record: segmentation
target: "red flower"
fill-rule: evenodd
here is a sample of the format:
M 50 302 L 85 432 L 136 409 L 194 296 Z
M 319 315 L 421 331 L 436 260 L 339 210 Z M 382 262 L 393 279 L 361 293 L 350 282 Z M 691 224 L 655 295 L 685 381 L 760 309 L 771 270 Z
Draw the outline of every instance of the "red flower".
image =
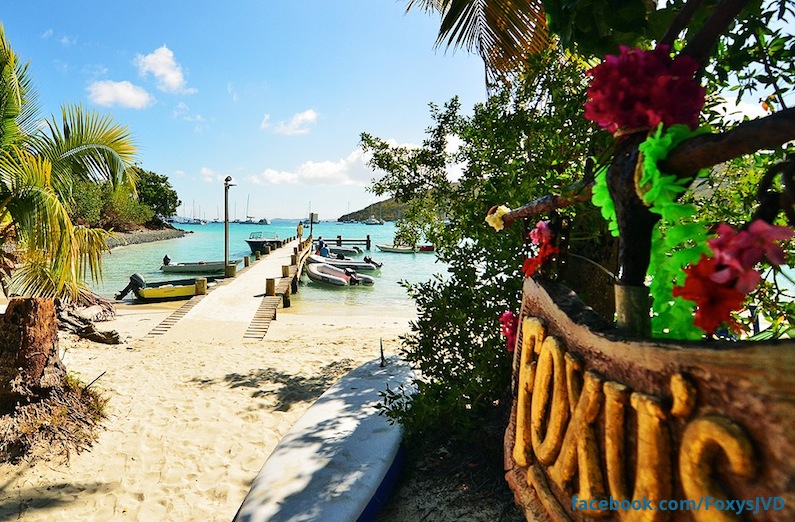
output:
M 555 255 L 559 253 L 560 249 L 548 243 L 544 243 L 540 246 L 538 255 L 532 257 L 526 258 L 523 264 L 522 270 L 526 277 L 530 277 L 540 268 Z
M 721 323 L 727 322 L 733 330 L 739 330 L 740 326 L 731 318 L 731 312 L 741 308 L 745 298 L 745 294 L 732 287 L 716 282 L 713 278 L 717 268 L 717 262 L 715 258 L 708 258 L 703 254 L 698 263 L 685 269 L 687 275 L 684 287 L 674 287 L 673 292 L 673 297 L 682 297 L 696 303 L 697 307 L 694 324 L 704 330 L 709 334 L 713 334 Z
M 672 60 L 667 45 L 661 45 L 649 51 L 621 46 L 619 56 L 607 55 L 604 62 L 587 72 L 592 78 L 588 91 L 588 100 L 585 105 L 585 118 L 595 122 L 610 132 L 655 128 L 662 122 L 666 127 L 676 124 L 684 124 L 696 128 L 700 111 L 703 106 L 706 89 L 698 84 L 693 77 L 699 66 L 697 62 L 688 56 L 681 55 Z
M 513 352 L 515 347 L 518 327 L 519 321 L 519 317 L 510 311 L 505 311 L 501 316 L 499 320 L 501 324 L 501 333 L 507 340 L 507 348 L 509 352 Z

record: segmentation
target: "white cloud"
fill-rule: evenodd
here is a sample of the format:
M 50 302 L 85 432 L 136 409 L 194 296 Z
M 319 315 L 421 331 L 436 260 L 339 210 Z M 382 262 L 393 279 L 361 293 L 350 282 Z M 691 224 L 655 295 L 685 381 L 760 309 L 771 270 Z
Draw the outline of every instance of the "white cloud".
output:
M 316 111 L 310 109 L 294 115 L 289 122 L 279 122 L 274 130 L 277 134 L 292 135 L 304 135 L 309 133 L 309 129 L 307 126 L 313 123 L 317 120 L 318 115 Z
M 111 81 L 98 81 L 93 83 L 87 88 L 89 95 L 89 99 L 94 103 L 101 106 L 108 107 L 119 106 L 127 108 L 142 109 L 154 104 L 154 99 L 147 91 L 140 87 L 134 85 L 128 81 L 117 82 Z
M 204 117 L 197 113 L 193 113 L 188 105 L 183 102 L 179 102 L 175 107 L 173 111 L 173 117 L 181 119 L 191 122 L 204 122 Z
M 77 43 L 77 38 L 70 38 L 69 36 L 65 35 L 59 40 L 61 44 L 66 46 L 73 45 Z
M 333 185 L 347 185 L 364 186 L 368 185 L 373 175 L 372 171 L 366 164 L 368 157 L 361 149 L 357 148 L 345 158 L 335 161 L 325 161 L 319 162 L 309 161 L 302 164 L 294 171 L 281 171 L 268 168 L 258 175 L 249 177 L 248 181 L 258 185 L 281 184 Z
M 233 103 L 235 103 L 239 100 L 238 94 L 231 83 L 227 83 L 227 92 L 230 96 Z
M 205 183 L 210 183 L 221 180 L 221 175 L 217 174 L 211 169 L 207 167 L 202 167 L 200 173 L 202 181 L 207 182 Z
M 135 62 L 141 76 L 145 76 L 149 73 L 153 74 L 158 81 L 157 87 L 164 92 L 187 93 L 195 93 L 196 89 L 190 88 L 186 88 L 186 81 L 183 74 L 182 67 L 178 64 L 174 58 L 174 54 L 165 44 L 148 55 L 137 55 Z
M 270 128 L 270 118 L 271 118 L 270 114 L 265 114 L 262 119 L 260 123 L 260 129 L 263 130 Z
M 183 177 L 185 176 L 185 172 L 182 170 L 177 170 L 174 172 L 174 176 L 177 177 Z
M 42 39 L 48 39 L 52 37 L 54 33 L 53 29 L 49 28 L 51 29 L 47 29 L 41 36 Z

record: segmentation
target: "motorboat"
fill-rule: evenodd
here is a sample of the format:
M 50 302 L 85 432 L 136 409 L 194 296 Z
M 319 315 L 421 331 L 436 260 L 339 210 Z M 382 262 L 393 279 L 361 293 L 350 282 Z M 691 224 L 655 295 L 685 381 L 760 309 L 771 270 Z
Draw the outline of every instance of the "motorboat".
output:
M 278 235 L 270 238 L 264 237 L 261 231 L 250 233 L 249 238 L 245 240 L 251 249 L 252 253 L 256 253 L 258 251 L 264 253 L 264 247 L 269 246 L 273 250 L 282 247 L 285 241 L 279 238 Z
M 131 276 L 128 285 L 120 292 L 115 296 L 116 300 L 122 300 L 132 290 L 137 300 L 145 302 L 153 302 L 188 299 L 196 295 L 196 278 L 184 279 L 151 283 L 146 282 L 144 277 L 137 273 Z M 208 287 L 214 286 L 219 278 L 211 277 L 206 278 Z
M 165 273 L 204 273 L 208 274 L 224 272 L 224 260 L 218 261 L 202 261 L 194 262 L 172 263 L 162 265 L 159 269 Z M 229 260 L 229 265 L 237 265 L 241 263 L 243 259 L 236 259 L 232 260 Z
M 371 215 L 368 219 L 363 222 L 366 225 L 384 225 L 384 221 L 381 219 L 375 218 L 375 216 Z
M 306 263 L 305 268 L 308 277 L 313 281 L 318 283 L 336 286 L 355 286 L 364 285 L 369 286 L 374 284 L 375 280 L 370 276 L 358 273 L 354 270 L 350 268 L 339 268 L 326 263 Z
M 338 268 L 350 268 L 360 272 L 361 270 L 368 271 L 380 269 L 383 264 L 375 261 L 368 257 L 366 257 L 362 260 L 354 260 L 350 258 L 342 257 L 338 256 L 334 257 L 324 257 L 317 254 L 312 254 L 307 257 L 307 262 L 310 264 L 318 264 L 322 263 L 329 264 Z

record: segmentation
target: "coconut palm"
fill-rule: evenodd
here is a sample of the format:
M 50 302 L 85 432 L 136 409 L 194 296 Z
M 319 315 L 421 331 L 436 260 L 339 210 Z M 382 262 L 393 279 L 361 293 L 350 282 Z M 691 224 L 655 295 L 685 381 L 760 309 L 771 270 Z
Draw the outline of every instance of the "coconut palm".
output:
M 129 169 L 135 150 L 128 130 L 80 106 L 62 108 L 62 120 L 59 125 L 55 118 L 43 121 L 37 117 L 38 110 L 27 72 L 27 64 L 21 64 L 5 37 L 4 28 L 0 24 L 0 241 L 7 246 L 0 251 L 0 267 L 4 292 L 27 296 L 58 296 L 77 300 L 85 286 L 83 282 L 89 273 L 95 280 L 101 275 L 101 254 L 106 248 L 107 232 L 74 225 L 69 218 L 68 209 L 72 188 L 78 180 L 108 181 L 117 187 L 134 188 L 133 169 Z M 8 248 L 9 244 L 15 245 L 11 254 Z
M 546 17 L 541 0 L 516 0 L 509 2 L 497 0 L 408 0 L 407 11 L 415 6 L 442 13 L 442 21 L 437 41 L 437 46 L 446 41 L 446 47 L 460 47 L 476 52 L 483 58 L 489 80 L 504 77 L 509 73 L 518 69 L 528 55 L 544 49 L 549 45 Z

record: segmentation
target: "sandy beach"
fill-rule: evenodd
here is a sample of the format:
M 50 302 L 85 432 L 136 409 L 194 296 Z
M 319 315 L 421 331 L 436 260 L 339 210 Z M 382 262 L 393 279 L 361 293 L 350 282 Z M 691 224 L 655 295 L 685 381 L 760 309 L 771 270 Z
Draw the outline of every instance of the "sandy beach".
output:
M 101 330 L 117 330 L 125 342 L 120 345 L 102 345 L 61 334 L 60 345 L 65 366 L 87 384 L 98 379 L 92 386 L 109 397 L 108 416 L 98 440 L 90 450 L 58 460 L 0 467 L 0 520 L 178 520 L 229 521 L 233 517 L 261 466 L 283 435 L 320 394 L 345 372 L 378 355 L 381 340 L 387 355 L 398 353 L 399 336 L 407 332 L 410 315 L 391 317 L 368 315 L 366 310 L 346 309 L 329 310 L 301 301 L 299 293 L 290 308 L 280 310 L 263 341 L 204 340 L 202 331 L 173 333 L 167 338 L 143 338 L 181 303 L 120 306 L 115 320 L 97 324 Z M 222 332 L 226 324 L 220 319 L 213 327 Z

